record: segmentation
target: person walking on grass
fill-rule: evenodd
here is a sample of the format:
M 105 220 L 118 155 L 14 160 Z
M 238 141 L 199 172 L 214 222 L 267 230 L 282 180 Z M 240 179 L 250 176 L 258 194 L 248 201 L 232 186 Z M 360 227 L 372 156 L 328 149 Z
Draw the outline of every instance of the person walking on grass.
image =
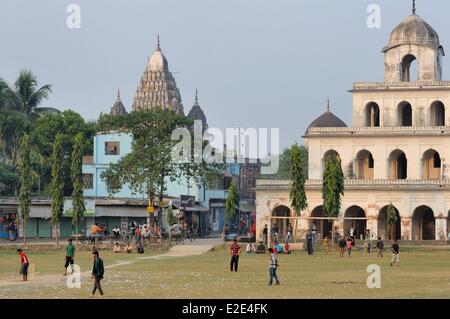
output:
M 306 237 L 307 243 L 307 247 L 308 255 L 313 255 L 313 235 L 311 231 L 312 230 L 308 230 Z
M 27 276 L 28 274 L 29 260 L 27 256 L 22 250 L 23 249 L 17 249 L 17 253 L 19 254 L 20 260 L 21 265 L 19 274 L 22 274 L 23 278 L 23 282 L 25 282 L 28 280 Z
M 230 271 L 234 271 L 233 270 L 236 272 L 238 271 L 238 267 L 239 257 L 241 251 L 241 247 L 238 243 L 236 238 L 234 238 L 233 243 L 230 248 L 231 261 L 230 262 Z
M 274 253 L 273 248 L 269 248 L 268 250 L 270 255 L 269 256 L 270 260 L 269 258 L 269 285 L 272 285 L 273 281 L 274 278 L 276 282 L 275 284 L 279 286 L 280 282 L 276 272 L 278 267 L 278 261 L 276 256 Z
M 392 254 L 391 264 L 390 262 L 391 267 L 392 267 L 394 263 L 398 265 L 396 266 L 399 266 L 399 245 L 396 239 L 395 239 L 393 244 L 392 245 Z
M 263 230 L 263 241 L 264 245 L 267 245 L 268 247 L 268 227 L 266 223 Z
M 92 297 L 94 296 L 97 289 L 102 297 L 103 295 L 103 290 L 102 290 L 100 281 L 103 279 L 104 273 L 104 266 L 103 261 L 99 256 L 99 255 L 98 251 L 93 251 L 92 255 L 94 260 L 92 274 L 92 279 L 94 279 L 94 287 L 92 293 Z
M 378 240 L 376 244 L 377 252 L 377 258 L 383 258 L 384 243 L 383 242 L 381 239 L 381 237 L 378 237 Z
M 369 229 L 367 229 L 366 237 L 367 243 L 367 252 L 370 254 L 372 250 L 372 237 L 371 233 Z
M 71 271 L 73 272 L 74 259 L 75 253 L 75 247 L 72 242 L 72 239 L 68 239 L 68 244 L 66 247 L 65 267 L 65 271 L 64 276 L 67 276 L 67 269 L 70 263 L 71 267 Z
M 349 236 L 346 241 L 347 249 L 348 253 L 348 257 L 351 257 L 352 247 L 353 245 L 352 238 Z
M 340 257 L 343 257 L 345 251 L 346 243 L 345 239 L 342 235 L 338 240 L 338 245 L 340 252 Z

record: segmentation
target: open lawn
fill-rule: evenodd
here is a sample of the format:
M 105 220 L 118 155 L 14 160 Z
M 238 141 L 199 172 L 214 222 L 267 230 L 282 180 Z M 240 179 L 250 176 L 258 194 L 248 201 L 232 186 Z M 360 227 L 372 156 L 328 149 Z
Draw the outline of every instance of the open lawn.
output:
M 160 251 L 138 255 L 113 254 L 109 252 L 100 252 L 106 266 L 114 266 L 106 269 L 103 287 L 108 298 L 450 298 L 450 251 L 437 248 L 403 248 L 400 257 L 401 266 L 397 267 L 390 267 L 390 253 L 386 250 L 384 259 L 378 259 L 375 253 L 354 252 L 351 258 L 340 258 L 337 252 L 332 252 L 328 255 L 319 252 L 309 257 L 306 252 L 297 251 L 290 255 L 279 255 L 280 266 L 278 270 L 281 281 L 281 286 L 268 286 L 268 255 L 242 255 L 239 264 L 239 273 L 230 272 L 228 250 L 220 247 L 201 255 L 182 257 L 167 257 Z M 89 298 L 92 282 L 88 275 L 92 263 L 90 251 L 79 252 L 76 259 L 83 273 L 81 289 L 68 289 L 62 276 L 64 260 L 64 250 L 53 250 L 28 253 L 31 263 L 35 264 L 36 278 L 26 284 L 21 283 L 5 285 L 6 280 L 18 280 L 18 257 L 13 250 L 0 250 L 0 298 Z M 381 289 L 369 289 L 366 285 L 368 274 L 365 269 L 371 264 L 378 264 L 381 268 Z

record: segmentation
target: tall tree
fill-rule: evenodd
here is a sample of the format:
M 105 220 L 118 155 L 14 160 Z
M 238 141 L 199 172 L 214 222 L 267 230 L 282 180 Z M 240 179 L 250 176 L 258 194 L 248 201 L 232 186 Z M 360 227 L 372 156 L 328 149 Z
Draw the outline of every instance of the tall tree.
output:
M 72 224 L 75 225 L 76 232 L 78 235 L 78 225 L 83 219 L 86 208 L 85 209 L 85 204 L 83 192 L 82 158 L 83 140 L 83 135 L 80 131 L 75 137 L 72 155 L 71 172 L 71 176 L 73 188 L 72 197 Z
M 183 177 L 201 183 L 203 178 L 207 178 L 209 171 L 203 164 L 195 164 L 191 157 L 188 164 L 178 163 L 172 160 L 172 152 L 177 144 L 171 137 L 175 129 L 188 127 L 190 121 L 170 110 L 158 108 L 149 110 L 134 111 L 125 116 L 118 116 L 109 127 L 132 134 L 133 139 L 131 152 L 123 157 L 116 163 L 111 164 L 109 169 L 100 175 L 107 182 L 110 192 L 117 193 L 125 184 L 135 193 L 146 193 L 151 203 L 155 198 L 159 198 L 160 205 L 163 201 L 163 195 L 168 181 L 175 181 Z M 105 120 L 109 116 L 103 116 Z
M 51 223 L 55 228 L 55 232 L 56 244 L 59 245 L 59 238 L 58 233 L 59 227 L 59 223 L 63 215 L 64 205 L 64 191 L 63 168 L 64 157 L 63 146 L 63 134 L 57 134 L 53 146 L 53 153 L 51 158 L 52 170 L 51 193 L 52 200 L 51 201 L 51 208 L 52 212 Z
M 344 194 L 344 177 L 341 165 L 341 161 L 339 157 L 335 154 L 331 154 L 326 157 L 325 162 L 325 168 L 323 174 L 322 196 L 323 202 L 324 214 L 332 220 L 335 217 L 337 217 L 341 208 L 341 198 Z M 332 231 L 332 243 L 334 243 L 334 231 Z
M 387 232 L 390 237 L 390 239 L 394 239 L 393 233 L 394 229 L 395 228 L 391 227 L 397 223 L 397 212 L 394 206 L 390 203 L 387 209 Z
M 21 112 L 32 118 L 36 118 L 41 111 L 46 110 L 45 108 L 42 109 L 38 106 L 48 97 L 51 92 L 51 85 L 47 84 L 39 88 L 37 78 L 30 70 L 22 70 L 20 73 L 12 88 L 7 88 L 6 93 L 8 108 L 12 110 Z
M 226 202 L 225 219 L 230 222 L 234 219 L 238 210 L 239 205 L 240 199 L 239 193 L 237 188 L 236 185 L 232 184 L 229 189 L 228 194 L 228 198 L 227 196 Z
M 306 181 L 300 147 L 296 144 L 294 144 L 291 149 L 290 173 L 291 179 L 291 186 L 289 195 L 292 206 L 298 217 L 302 211 L 307 208 L 307 199 L 305 191 L 305 181 Z
M 29 216 L 30 209 L 31 203 L 31 195 L 32 179 L 30 178 L 31 174 L 31 166 L 29 136 L 25 133 L 23 137 L 20 145 L 19 160 L 19 183 L 20 181 L 19 198 L 18 196 L 20 215 L 22 220 L 23 234 L 24 246 L 26 246 L 26 223 Z

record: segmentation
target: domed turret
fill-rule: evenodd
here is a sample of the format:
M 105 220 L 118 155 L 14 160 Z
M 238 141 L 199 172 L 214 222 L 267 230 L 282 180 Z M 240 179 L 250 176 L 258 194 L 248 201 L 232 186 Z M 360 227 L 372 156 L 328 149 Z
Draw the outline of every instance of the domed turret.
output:
M 333 127 L 347 127 L 347 125 L 338 117 L 331 112 L 330 109 L 329 101 L 328 100 L 327 111 L 321 115 L 313 121 L 311 123 L 308 127 L 308 129 L 312 128 Z
M 391 82 L 395 82 L 399 81 L 408 82 L 412 80 L 429 81 L 442 79 L 442 58 L 445 54 L 443 49 L 439 41 L 439 37 L 436 31 L 426 22 L 416 14 L 415 2 L 414 0 L 412 14 L 400 23 L 392 32 L 390 36 L 389 43 L 381 50 L 385 55 L 385 81 Z M 418 64 L 418 75 L 410 74 L 411 65 L 416 60 Z

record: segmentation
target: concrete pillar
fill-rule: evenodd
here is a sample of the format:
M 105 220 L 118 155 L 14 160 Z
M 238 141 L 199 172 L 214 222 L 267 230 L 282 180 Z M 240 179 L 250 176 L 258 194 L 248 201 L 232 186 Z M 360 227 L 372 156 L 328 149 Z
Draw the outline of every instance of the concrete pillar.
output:
M 412 219 L 409 217 L 402 217 L 401 220 L 401 239 L 404 240 L 412 240 Z
M 447 236 L 447 218 L 443 216 L 439 216 L 435 218 L 435 232 L 436 240 L 446 240 Z

